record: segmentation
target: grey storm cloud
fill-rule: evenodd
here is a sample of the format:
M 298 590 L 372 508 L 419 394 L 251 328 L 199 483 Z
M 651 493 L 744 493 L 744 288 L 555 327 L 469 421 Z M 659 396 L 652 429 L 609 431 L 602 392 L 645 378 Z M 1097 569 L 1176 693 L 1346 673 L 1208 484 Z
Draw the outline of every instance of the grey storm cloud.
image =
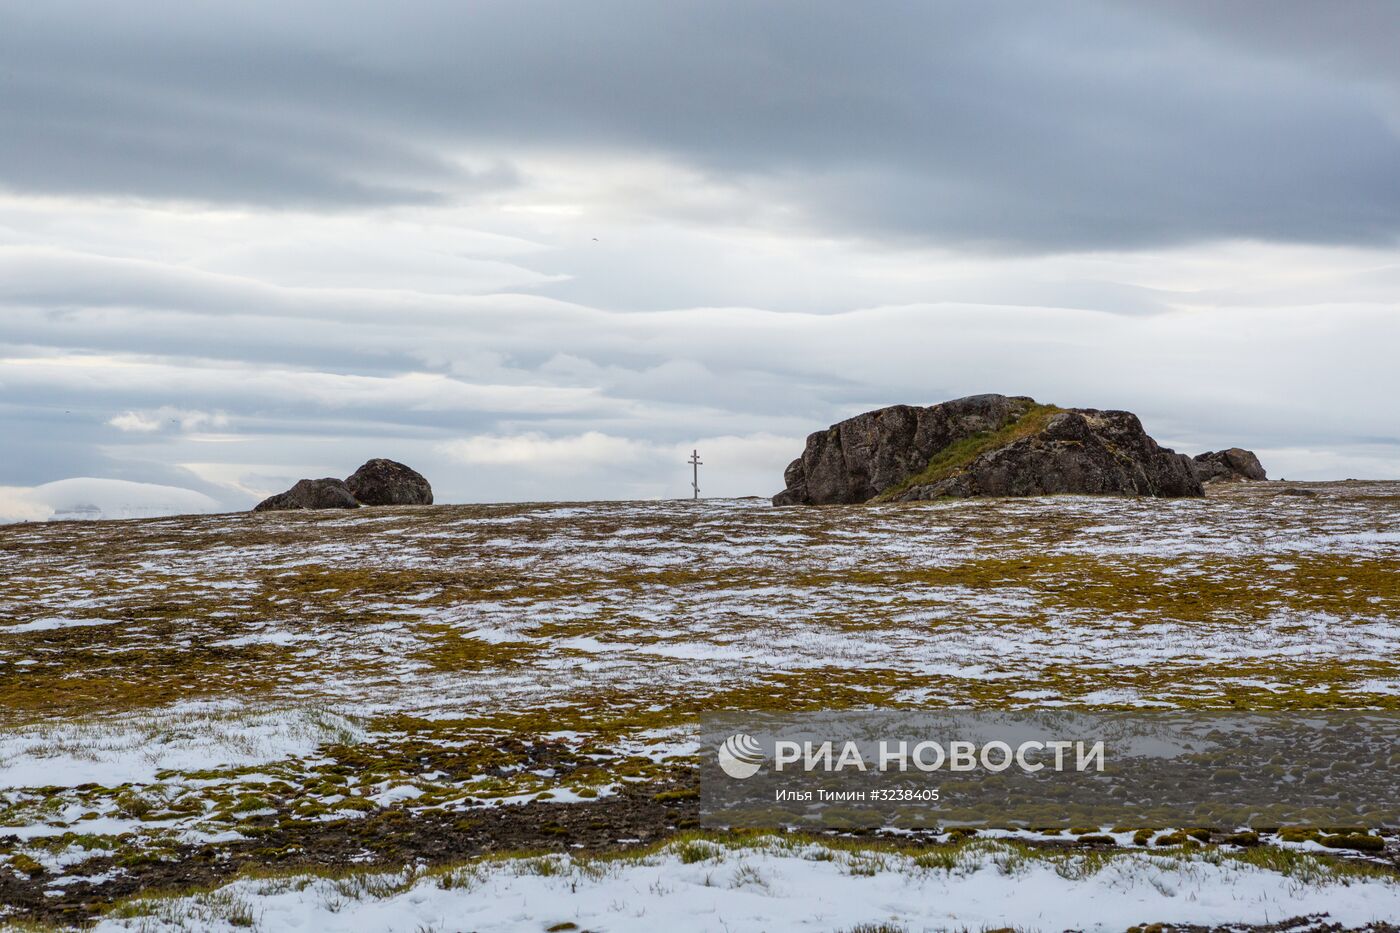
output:
M 0 8 L 0 438 L 0 522 L 45 514 L 53 496 L 126 494 L 123 479 L 183 509 L 192 492 L 237 509 L 304 476 L 341 475 L 370 456 L 393 456 L 425 471 L 443 501 L 671 496 L 688 492 L 685 456 L 701 449 L 709 495 L 772 493 L 806 433 L 864 409 L 1000 390 L 1070 405 L 1130 408 L 1162 442 L 1189 451 L 1239 444 L 1259 450 L 1272 474 L 1292 477 L 1399 476 L 1400 429 L 1392 412 L 1400 192 L 1399 5 L 1154 0 L 1060 4 L 759 2 L 324 0 L 169 3 L 54 0 Z
M 523 184 L 512 154 L 641 153 L 743 184 L 756 197 L 783 203 L 800 222 L 834 235 L 1018 252 L 1131 249 L 1230 238 L 1371 245 L 1393 242 L 1400 227 L 1399 73 L 1387 46 L 1397 33 L 1395 8 L 1382 5 L 1056 4 L 752 2 L 487 2 L 162 4 L 141 0 L 119 4 L 60 2 L 7 7 L 0 39 L 0 184 L 19 191 L 106 195 L 335 210 L 389 204 L 452 203 Z M 1277 28 L 1295 14 L 1318 28 Z M 1337 59 L 1352 45 L 1361 50 L 1340 67 Z

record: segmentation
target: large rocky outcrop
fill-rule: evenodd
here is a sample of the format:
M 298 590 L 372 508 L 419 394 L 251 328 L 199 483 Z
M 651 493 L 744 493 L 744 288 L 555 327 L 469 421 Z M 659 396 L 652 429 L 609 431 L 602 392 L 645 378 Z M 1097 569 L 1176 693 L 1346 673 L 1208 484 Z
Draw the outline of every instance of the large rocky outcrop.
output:
M 1236 447 L 1218 451 L 1210 451 L 1197 455 L 1189 461 L 1197 478 L 1203 483 L 1246 481 L 1261 481 L 1267 479 L 1265 471 L 1257 456 L 1251 451 Z
M 431 486 L 423 476 L 402 463 L 382 458 L 376 458 L 368 461 L 345 480 L 346 485 L 355 498 L 364 505 L 430 505 L 434 501 Z
M 1203 490 L 1187 460 L 1148 437 L 1136 416 L 1128 412 L 1056 408 L 1027 398 L 991 394 L 973 396 L 927 407 L 894 406 L 858 415 L 809 436 L 804 451 L 785 471 L 786 488 L 772 499 L 776 505 L 905 501 L 946 497 L 1011 496 L 1070 493 L 1169 496 L 1202 496 Z
M 264 511 L 314 509 L 358 508 L 360 504 L 342 480 L 333 478 L 302 479 L 287 491 L 267 498 L 254 507 L 253 511 Z
M 346 480 L 330 478 L 300 480 L 290 490 L 267 498 L 254 507 L 254 511 L 313 509 L 355 508 L 363 505 L 427 505 L 433 502 L 431 486 L 423 476 L 405 465 L 388 459 L 376 458 L 365 463 Z

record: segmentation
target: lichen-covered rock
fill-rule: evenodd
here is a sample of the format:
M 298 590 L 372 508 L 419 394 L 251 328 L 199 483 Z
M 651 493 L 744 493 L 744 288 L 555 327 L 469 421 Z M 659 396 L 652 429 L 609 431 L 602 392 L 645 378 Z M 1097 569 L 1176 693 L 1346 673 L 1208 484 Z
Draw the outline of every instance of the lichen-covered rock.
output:
M 1265 471 L 1256 455 L 1251 451 L 1235 447 L 1219 451 L 1211 451 L 1197 455 L 1191 461 L 1192 468 L 1199 480 L 1203 483 L 1245 481 L 1261 481 L 1267 479 Z
M 1130 412 L 1081 409 L 1054 413 L 1040 430 L 977 456 L 964 466 L 932 482 L 915 484 L 890 498 L 896 501 L 975 496 L 1023 496 L 1068 493 L 1176 497 L 1202 495 L 1202 488 L 1192 472 L 1173 451 L 1160 447 L 1143 429 L 1138 418 Z
M 1200 496 L 1203 489 L 1186 460 L 1148 437 L 1136 416 L 1124 411 L 1068 410 L 1040 404 L 1027 397 L 979 395 L 927 407 L 895 406 L 859 415 L 809 436 L 803 454 L 785 470 L 786 489 L 772 499 L 776 505 L 906 501 L 946 497 L 1011 496 L 1070 493 L 1169 496 Z
M 287 491 L 267 498 L 254 507 L 253 511 L 313 509 L 358 508 L 360 504 L 342 480 L 334 478 L 302 479 Z
M 429 505 L 434 502 L 431 486 L 425 477 L 402 463 L 382 458 L 376 458 L 368 461 L 346 479 L 345 484 L 352 495 L 364 505 Z
M 803 454 L 784 471 L 786 489 L 774 497 L 774 504 L 820 504 L 865 502 L 925 468 L 935 454 L 955 443 L 985 432 L 994 432 L 1024 416 L 1037 406 L 1031 398 L 996 395 L 978 395 L 927 407 L 898 405 L 860 414 L 809 436 Z

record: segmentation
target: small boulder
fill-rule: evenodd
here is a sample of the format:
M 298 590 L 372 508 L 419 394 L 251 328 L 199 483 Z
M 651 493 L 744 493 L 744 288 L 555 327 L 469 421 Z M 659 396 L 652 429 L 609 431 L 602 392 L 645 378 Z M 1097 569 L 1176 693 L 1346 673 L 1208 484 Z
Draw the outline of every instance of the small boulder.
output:
M 1197 455 L 1191 461 L 1191 468 L 1202 483 L 1247 481 L 1262 481 L 1267 479 L 1265 471 L 1256 455 L 1251 451 L 1236 447 L 1218 451 L 1211 451 Z
M 382 458 L 368 460 L 343 483 L 356 500 L 365 505 L 377 506 L 394 505 L 429 505 L 433 503 L 433 495 L 431 486 L 425 477 L 402 463 Z
M 359 508 L 359 503 L 344 481 L 334 478 L 302 479 L 286 492 L 269 497 L 254 507 L 253 511 L 265 511 L 311 509 Z

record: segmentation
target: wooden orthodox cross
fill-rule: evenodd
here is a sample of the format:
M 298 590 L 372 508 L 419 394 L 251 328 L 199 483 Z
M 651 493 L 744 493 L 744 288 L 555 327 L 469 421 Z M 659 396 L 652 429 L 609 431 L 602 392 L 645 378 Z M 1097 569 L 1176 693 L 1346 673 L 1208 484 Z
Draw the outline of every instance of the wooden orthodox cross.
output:
M 702 462 L 698 456 L 698 451 L 693 450 L 691 456 L 687 462 L 691 464 L 693 468 L 693 480 L 692 484 L 693 490 L 693 498 L 698 500 L 699 489 L 698 482 L 698 467 Z

